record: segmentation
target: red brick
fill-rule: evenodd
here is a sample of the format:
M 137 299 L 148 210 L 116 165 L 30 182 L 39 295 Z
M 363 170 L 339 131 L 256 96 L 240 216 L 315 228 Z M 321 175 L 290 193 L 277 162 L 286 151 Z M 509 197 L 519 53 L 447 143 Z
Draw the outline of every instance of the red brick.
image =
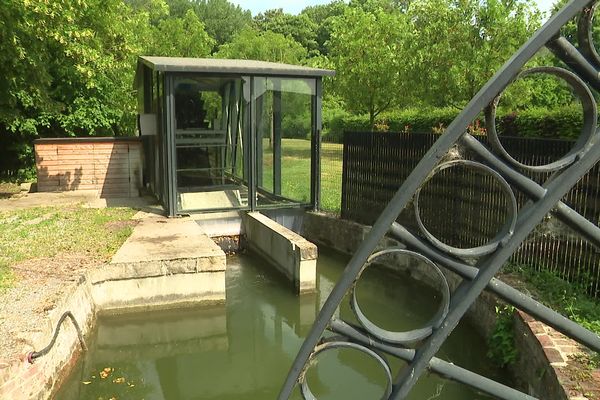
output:
M 531 330 L 534 334 L 545 334 L 545 331 L 544 326 L 541 322 L 537 321 L 535 321 L 528 324 Z
M 554 348 L 550 347 L 551 348 L 545 348 L 543 349 L 546 356 L 548 360 L 551 364 L 554 363 L 563 363 L 567 362 L 563 358 L 559 351 Z
M 536 337 L 541 345 L 543 346 L 541 347 L 554 347 L 554 343 L 550 337 L 550 336 L 543 334 L 539 335 L 536 335 Z
M 580 352 L 580 351 L 579 347 L 571 345 L 572 346 L 558 346 L 559 350 L 564 353 L 569 354 L 575 354 Z

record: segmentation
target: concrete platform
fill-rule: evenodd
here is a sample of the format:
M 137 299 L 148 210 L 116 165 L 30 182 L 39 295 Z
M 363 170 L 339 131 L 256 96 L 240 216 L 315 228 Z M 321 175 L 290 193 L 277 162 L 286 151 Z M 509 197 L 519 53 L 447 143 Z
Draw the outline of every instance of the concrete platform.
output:
M 141 219 L 132 234 L 115 255 L 107 267 L 91 272 L 88 276 L 94 301 L 100 310 L 107 312 L 139 311 L 145 309 L 169 308 L 202 303 L 217 303 L 225 301 L 225 281 L 226 255 L 217 244 L 203 232 L 196 222 L 190 219 L 171 219 L 153 216 L 147 216 Z
M 192 259 L 199 269 L 193 270 L 187 272 L 195 272 L 211 270 L 225 270 L 225 254 L 219 247 L 200 227 L 196 222 L 188 218 L 182 218 L 172 219 L 160 217 L 150 217 L 141 219 L 132 234 L 110 261 L 112 265 L 120 265 L 140 263 L 151 264 L 172 261 L 177 261 L 187 263 Z

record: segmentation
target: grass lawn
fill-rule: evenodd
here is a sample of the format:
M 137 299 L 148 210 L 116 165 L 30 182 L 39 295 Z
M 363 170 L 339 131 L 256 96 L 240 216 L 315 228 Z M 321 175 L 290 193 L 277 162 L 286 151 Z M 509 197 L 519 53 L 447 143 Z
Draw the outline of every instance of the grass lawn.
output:
M 282 139 L 282 195 L 297 200 L 310 201 L 310 173 L 311 169 L 310 160 L 311 152 L 309 140 L 295 139 Z M 339 213 L 341 204 L 342 166 L 342 158 L 343 144 L 323 143 L 321 150 L 321 208 L 328 211 Z M 264 155 L 263 161 L 264 173 L 264 186 L 272 189 L 272 157 L 267 156 L 270 151 L 268 142 L 266 139 L 263 143 Z
M 11 286 L 15 276 L 10 267 L 25 260 L 47 257 L 53 257 L 65 253 L 74 253 L 83 254 L 99 261 L 108 261 L 132 232 L 132 225 L 128 222 L 134 214 L 135 210 L 124 208 L 98 209 L 84 208 L 80 206 L 62 206 L 53 207 L 34 208 L 9 212 L 0 212 L 0 286 L 0 290 Z

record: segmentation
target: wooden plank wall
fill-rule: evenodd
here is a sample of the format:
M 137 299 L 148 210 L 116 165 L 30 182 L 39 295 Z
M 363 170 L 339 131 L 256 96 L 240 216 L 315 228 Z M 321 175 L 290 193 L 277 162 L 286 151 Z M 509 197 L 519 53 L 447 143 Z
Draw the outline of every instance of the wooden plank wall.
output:
M 35 142 L 35 150 L 38 184 L 38 191 L 45 192 L 84 190 L 94 190 L 98 192 L 99 197 L 105 198 L 128 197 L 137 197 L 142 186 L 142 142 L 134 138 L 128 140 L 108 138 L 86 139 L 72 139 L 56 140 L 42 139 Z

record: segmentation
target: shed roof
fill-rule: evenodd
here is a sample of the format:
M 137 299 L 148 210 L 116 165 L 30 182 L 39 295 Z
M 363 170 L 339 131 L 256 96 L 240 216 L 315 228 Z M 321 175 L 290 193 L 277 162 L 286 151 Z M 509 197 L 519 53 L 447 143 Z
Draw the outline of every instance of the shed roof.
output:
M 170 57 L 140 56 L 137 63 L 142 63 L 156 71 L 175 72 L 225 73 L 230 74 L 255 75 L 280 75 L 309 77 L 330 76 L 334 75 L 336 71 L 286 64 L 252 60 L 226 59 L 189 58 L 179 57 Z

